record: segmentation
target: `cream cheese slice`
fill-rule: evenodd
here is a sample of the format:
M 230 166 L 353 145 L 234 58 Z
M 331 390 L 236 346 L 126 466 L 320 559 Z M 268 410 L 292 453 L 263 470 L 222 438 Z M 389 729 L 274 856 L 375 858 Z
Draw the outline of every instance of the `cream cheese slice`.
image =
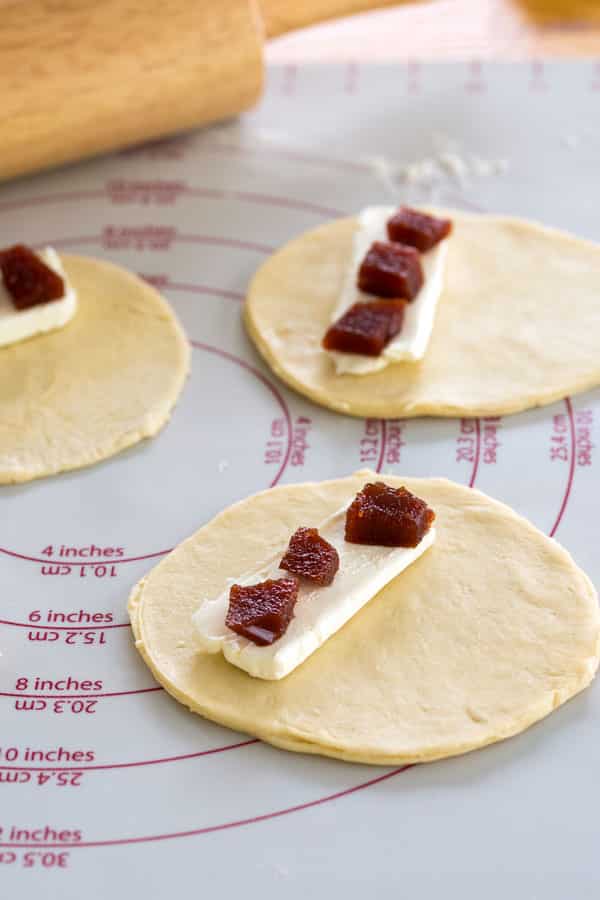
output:
M 445 238 L 429 251 L 420 255 L 424 277 L 423 286 L 413 301 L 407 305 L 402 329 L 378 357 L 327 351 L 335 365 L 337 374 L 367 375 L 381 370 L 392 363 L 417 361 L 424 357 L 433 328 L 436 309 L 443 287 L 449 238 Z M 359 225 L 354 234 L 352 256 L 345 277 L 338 301 L 332 313 L 331 322 L 335 321 L 356 302 L 374 300 L 373 296 L 360 291 L 357 287 L 357 273 L 364 258 L 373 241 L 388 241 L 386 226 L 388 220 L 396 211 L 397 207 L 387 206 L 374 206 L 363 209 L 358 218 Z
M 75 314 L 77 306 L 77 295 L 66 276 L 59 256 L 53 248 L 49 247 L 38 253 L 39 258 L 60 275 L 64 283 L 65 291 L 62 297 L 21 311 L 17 310 L 0 274 L 0 347 L 8 345 L 36 335 L 60 328 L 67 324 Z
M 346 505 L 319 525 L 319 534 L 337 549 L 340 561 L 339 569 L 332 584 L 325 587 L 313 586 L 301 580 L 293 618 L 283 636 L 269 646 L 259 646 L 231 631 L 225 624 L 229 601 L 229 587 L 234 583 L 249 585 L 271 578 L 276 579 L 290 575 L 278 567 L 287 546 L 282 546 L 275 556 L 262 568 L 239 578 L 231 579 L 228 588 L 217 597 L 204 599 L 192 618 L 198 650 L 208 653 L 222 653 L 229 662 L 255 677 L 268 680 L 278 680 L 289 674 L 336 632 L 387 584 L 423 554 L 435 541 L 435 529 L 431 528 L 416 548 L 369 546 L 349 543 L 344 540 Z

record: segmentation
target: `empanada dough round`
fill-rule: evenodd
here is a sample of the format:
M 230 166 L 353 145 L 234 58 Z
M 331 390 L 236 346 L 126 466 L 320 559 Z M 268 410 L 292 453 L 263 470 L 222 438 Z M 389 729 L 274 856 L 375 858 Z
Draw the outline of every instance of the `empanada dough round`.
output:
M 404 479 L 385 475 L 386 483 L 404 485 L 427 500 L 437 513 L 435 544 L 290 675 L 280 681 L 257 680 L 225 661 L 223 656 L 195 652 L 191 618 L 202 597 L 220 594 L 229 579 L 262 565 L 299 525 L 316 525 L 377 475 L 364 471 L 340 480 L 278 487 L 249 498 L 225 510 L 166 557 L 133 591 L 129 607 L 136 645 L 155 677 L 176 699 L 203 716 L 286 749 L 320 754 L 364 763 L 393 764 L 427 761 L 468 751 L 521 732 L 589 684 L 597 668 L 599 651 L 599 615 L 595 590 L 564 549 L 505 506 L 478 492 L 443 479 Z
M 95 463 L 157 432 L 166 423 L 183 386 L 189 367 L 189 344 L 169 305 L 152 287 L 125 270 L 105 261 L 61 254 L 65 270 L 78 294 L 78 309 L 73 319 L 63 328 L 0 349 L 0 484 L 22 482 Z
M 600 383 L 600 246 L 526 221 L 445 210 L 437 211 L 454 219 L 454 233 L 450 240 L 444 290 L 439 302 L 432 336 L 424 359 L 418 363 L 399 363 L 367 376 L 335 375 L 334 364 L 319 344 L 330 322 L 350 254 L 357 219 L 340 219 L 308 232 L 285 246 L 262 265 L 252 281 L 245 306 L 245 320 L 249 334 L 273 371 L 293 388 L 321 405 L 350 415 L 387 418 L 424 415 L 447 416 L 502 415 L 545 404 Z

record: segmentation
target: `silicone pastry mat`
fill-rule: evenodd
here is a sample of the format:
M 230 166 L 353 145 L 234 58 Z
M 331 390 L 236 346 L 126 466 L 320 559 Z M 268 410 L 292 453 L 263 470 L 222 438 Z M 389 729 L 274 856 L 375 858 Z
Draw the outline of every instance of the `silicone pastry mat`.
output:
M 132 646 L 125 608 L 130 587 L 175 544 L 236 499 L 273 484 L 334 477 L 367 465 L 382 472 L 445 476 L 473 485 L 511 504 L 568 549 L 599 583 L 597 450 L 600 390 L 514 417 L 473 420 L 358 421 L 325 412 L 287 390 L 267 371 L 244 334 L 239 310 L 250 275 L 272 250 L 304 230 L 373 202 L 431 202 L 527 216 L 599 240 L 598 183 L 600 151 L 600 67 L 592 63 L 557 65 L 273 69 L 261 109 L 237 122 L 1 188 L 0 246 L 20 239 L 121 262 L 158 285 L 176 308 L 193 346 L 192 374 L 170 424 L 158 437 L 93 468 L 0 491 L 0 875 L 3 898 L 176 897 L 183 893 L 298 898 L 306 895 L 361 897 L 375 884 L 378 896 L 475 898 L 591 898 L 599 880 L 596 849 L 600 696 L 596 685 L 520 737 L 461 758 L 408 769 L 385 770 L 281 752 L 189 714 L 157 687 Z

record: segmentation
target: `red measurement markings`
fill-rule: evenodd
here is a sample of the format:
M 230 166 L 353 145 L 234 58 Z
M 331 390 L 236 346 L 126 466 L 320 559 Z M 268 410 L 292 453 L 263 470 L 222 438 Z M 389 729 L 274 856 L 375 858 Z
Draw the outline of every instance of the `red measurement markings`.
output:
M 567 414 L 555 414 L 552 419 L 552 430 L 550 440 L 549 453 L 549 457 L 552 462 L 568 462 L 570 458 L 570 424 Z
M 575 411 L 574 417 L 575 431 L 575 449 L 577 466 L 582 467 L 592 466 L 593 457 L 592 455 L 596 445 L 592 443 L 594 419 L 594 414 L 592 409 L 581 409 Z
M 111 202 L 116 205 L 136 204 L 141 205 L 173 205 L 186 190 L 185 182 L 174 180 L 138 180 L 117 179 L 107 182 L 106 191 Z
M 105 196 L 105 188 L 101 188 L 87 191 L 69 191 L 61 192 L 49 195 L 37 195 L 37 196 L 7 201 L 0 202 L 0 211 L 5 211 L 65 202 L 84 202 L 95 199 L 103 199 Z
M 138 277 L 139 277 L 158 290 L 163 290 L 167 288 L 169 284 L 169 278 L 167 274 L 163 273 L 149 274 L 151 273 L 138 272 Z
M 47 679 L 40 676 L 30 677 L 26 676 L 22 676 L 16 679 L 15 686 L 16 690 L 22 692 L 31 689 L 37 692 L 53 691 L 58 692 L 82 692 L 76 696 L 79 696 L 85 692 L 90 693 L 102 691 L 103 686 L 103 682 L 98 679 L 94 680 L 90 679 L 78 679 L 68 676 L 54 680 L 55 679 Z M 46 693 L 41 695 L 48 696 Z
M 67 697 L 53 700 L 50 700 L 39 697 L 33 698 L 29 695 L 15 700 L 14 705 L 14 710 L 22 712 L 42 712 L 47 711 L 56 714 L 72 713 L 75 714 L 94 714 L 96 711 L 97 700 L 87 699 L 72 699 Z M 2 696 L 11 696 L 3 693 Z
M 134 768 L 192 760 L 238 749 L 259 743 L 258 739 L 252 738 L 231 744 L 223 745 L 205 750 L 184 754 L 152 759 L 120 763 L 116 763 L 69 766 L 16 766 L 0 765 L 0 769 L 10 771 L 15 769 L 21 771 L 25 768 L 28 771 L 35 772 L 56 771 L 61 772 L 80 771 L 87 772 Z M 86 751 L 86 758 L 90 757 L 94 759 L 93 751 Z M 28 757 L 39 751 L 30 751 Z M 12 751 L 19 752 L 17 748 L 8 748 Z M 3 758 L 7 758 L 6 753 Z
M 173 243 L 178 242 L 245 250 L 267 255 L 274 253 L 274 247 L 260 243 L 210 235 L 181 234 L 173 227 L 151 225 L 140 227 L 106 225 L 101 235 L 79 236 L 60 238 L 53 238 L 50 243 L 55 247 L 71 246 L 98 243 L 111 250 L 123 250 L 161 252 L 169 250 Z M 33 246 L 42 248 L 49 242 L 45 241 Z
M 150 275 L 143 273 L 138 273 L 140 277 L 160 290 L 173 290 L 187 293 L 214 296 L 236 301 L 241 302 L 245 299 L 245 295 L 240 292 L 232 291 L 205 285 L 190 284 L 171 281 L 166 275 Z
M 35 610 L 29 613 L 28 621 L 33 624 L 39 624 L 43 621 L 49 625 L 56 626 L 64 626 L 67 628 L 74 626 L 81 626 L 86 629 L 92 625 L 98 625 L 114 627 L 113 622 L 113 614 L 110 612 L 92 612 L 83 609 L 68 611 L 57 611 L 50 609 L 43 612 L 40 610 Z
M 119 560 L 116 562 L 123 563 L 130 563 L 154 558 L 168 554 L 172 548 L 155 552 L 134 557 L 130 557 Z M 0 553 L 18 559 L 31 562 L 39 563 L 43 563 L 44 561 L 37 557 L 30 556 L 6 549 L 0 547 Z M 89 563 L 77 563 L 73 562 L 71 566 L 89 566 Z
M 77 569 L 73 569 L 72 564 L 50 564 L 42 565 L 40 569 L 41 576 L 58 576 L 62 577 L 77 573 L 80 578 L 87 577 L 91 577 L 100 578 L 117 576 L 117 569 L 115 565 L 80 563 Z
M 40 787 L 79 787 L 84 773 L 80 771 L 66 772 L 53 771 L 43 772 L 33 772 L 26 769 L 12 769 L 9 771 L 0 771 L 0 784 L 12 784 L 16 785 L 29 784 Z
M 499 417 L 486 417 L 481 420 L 480 424 L 482 453 L 482 462 L 486 465 L 495 465 L 498 460 L 498 451 L 501 445 L 498 435 L 503 420 Z
M 150 226 L 139 227 L 112 225 L 106 225 L 102 233 L 102 244 L 105 249 L 114 250 L 157 251 L 169 250 L 176 236 L 176 231 L 175 227 L 148 225 Z
M 477 477 L 481 451 L 481 429 L 479 419 L 470 419 L 462 418 L 460 421 L 459 434 L 456 440 L 456 462 L 461 463 L 466 462 L 472 466 L 469 487 L 473 487 Z
M 296 467 L 304 467 L 307 453 L 310 448 L 308 441 L 308 437 L 312 424 L 312 420 L 305 416 L 298 416 L 295 421 L 293 426 L 292 447 L 290 457 L 290 465 Z
M 78 829 L 59 829 L 47 825 L 42 828 L 23 828 L 13 825 L 8 828 L 0 827 L 0 837 L 15 842 L 12 846 L 22 846 L 27 847 L 44 846 L 47 841 L 52 841 L 54 846 L 72 845 L 81 841 L 83 833 Z
M 280 410 L 286 425 L 286 432 L 285 447 L 280 465 L 270 483 L 269 487 L 275 486 L 281 478 L 289 462 L 291 450 L 293 432 L 291 415 L 287 404 L 280 390 L 259 370 L 242 359 L 224 350 L 204 343 L 191 340 L 190 344 L 194 348 L 222 358 L 234 364 L 248 372 L 264 386 L 272 396 Z M 172 548 L 162 550 L 131 557 L 122 558 L 113 560 L 115 564 L 130 563 L 159 557 L 168 554 Z M 0 553 L 18 559 L 26 561 L 45 564 L 47 561 L 42 558 L 20 553 L 0 546 Z M 90 564 L 71 560 L 69 566 L 89 566 Z
M 484 76 L 483 63 L 480 61 L 475 60 L 468 64 L 467 71 L 467 78 L 465 84 L 465 90 L 470 93 L 482 93 L 486 91 L 487 87 Z
M 364 422 L 364 427 L 363 436 L 360 440 L 359 445 L 359 459 L 361 464 L 372 465 L 376 472 L 380 472 L 384 463 L 387 445 L 386 440 L 387 429 L 385 420 L 368 418 Z
M 17 865 L 27 868 L 66 868 L 69 860 L 69 853 L 64 847 L 71 848 L 80 844 L 82 840 L 82 830 L 75 829 L 54 828 L 48 825 L 38 828 L 23 827 L 12 825 L 8 827 L 0 827 L 0 846 L 19 851 L 15 853 L 0 852 L 0 865 Z M 50 842 L 52 848 L 62 852 L 47 852 Z
M 177 234 L 176 240 L 182 243 L 203 244 L 203 245 L 227 247 L 235 249 L 248 250 L 262 254 L 269 255 L 275 252 L 276 248 L 270 245 L 242 240 L 209 235 L 191 235 Z
M 258 192 L 237 190 L 218 190 L 201 186 L 193 187 L 181 182 L 175 182 L 182 187 L 177 193 L 177 197 L 182 195 L 223 201 L 228 199 L 260 205 L 277 207 L 309 212 L 326 217 L 338 217 L 348 214 L 338 209 L 287 196 L 272 195 Z M 0 203 L 0 211 L 71 202 L 84 202 L 95 199 L 111 199 L 111 193 L 108 186 L 94 190 L 65 192 L 47 195 L 40 195 Z M 139 192 L 136 196 L 132 194 L 130 202 L 141 203 Z M 82 241 L 94 239 L 92 238 L 82 239 Z
M 108 639 L 104 630 L 84 630 L 80 629 L 74 630 L 63 629 L 59 630 L 47 627 L 37 630 L 29 630 L 27 633 L 27 640 L 32 643 L 58 643 L 65 646 L 103 646 L 107 645 Z
M 284 417 L 272 419 L 269 436 L 266 442 L 264 454 L 264 461 L 265 465 L 281 464 L 285 449 L 285 442 L 286 424 Z
M 294 198 L 276 196 L 262 193 L 243 191 L 232 191 L 223 193 L 225 197 L 231 196 L 236 199 L 247 202 L 304 211 L 311 212 L 328 217 L 340 217 L 348 214 L 335 208 L 325 206 L 306 201 L 301 201 Z M 194 194 L 194 189 L 190 191 Z
M 192 346 L 214 354 L 235 363 L 254 375 L 271 394 L 280 408 L 285 422 L 286 432 L 285 449 L 277 472 L 268 487 L 276 486 L 288 464 L 291 452 L 292 435 L 293 431 L 291 417 L 288 406 L 278 388 L 271 382 L 258 370 L 241 359 L 227 352 L 196 341 L 191 341 Z
M 0 761 L 11 763 L 52 762 L 52 763 L 61 762 L 77 763 L 84 762 L 93 762 L 96 754 L 90 750 L 68 750 L 62 746 L 45 749 L 32 748 L 28 746 L 22 749 L 13 745 L 13 747 L 0 747 Z M 82 767 L 72 765 L 67 767 L 54 765 L 48 766 L 29 766 L 25 767 L 21 765 L 12 768 L 26 768 L 32 771 L 69 771 L 73 769 L 78 770 Z M 1 769 L 11 770 L 12 766 L 0 765 Z
M 0 852 L 0 866 L 7 865 L 13 865 L 17 867 L 28 868 L 49 869 L 53 868 L 64 869 L 68 868 L 69 858 L 69 852 L 65 851 L 59 853 L 52 851 L 42 851 L 30 850 L 19 852 L 12 850 Z
M 85 848 L 127 845 L 160 841 L 196 836 L 259 823 L 322 805 L 351 795 L 386 781 L 412 769 L 414 765 L 405 765 L 354 786 L 320 798 L 290 807 L 243 819 L 231 821 L 201 828 L 178 832 L 132 838 L 92 841 L 82 841 L 72 846 Z M 10 848 L 21 846 L 9 841 L 4 842 L 0 841 L 0 847 Z M 62 845 L 49 842 L 42 845 L 47 848 L 53 848 Z M 24 846 L 39 846 L 38 843 Z
M 554 536 L 561 522 L 568 504 L 572 488 L 575 468 L 575 428 L 572 405 L 570 398 L 565 398 L 566 416 L 554 416 L 550 447 L 550 460 L 568 463 L 568 473 L 564 496 L 556 519 L 549 533 L 550 537 Z M 570 449 L 566 442 L 567 436 L 570 441 Z
M 101 235 L 81 235 L 63 238 L 54 238 L 50 241 L 41 241 L 33 245 L 36 249 L 44 247 L 49 243 L 54 247 L 75 247 L 87 244 L 101 244 L 108 250 L 167 251 L 174 242 L 185 244 L 203 244 L 210 247 L 227 247 L 237 250 L 246 250 L 267 255 L 274 253 L 276 248 L 269 245 L 206 234 L 181 234 L 174 228 L 150 225 L 140 228 L 132 228 L 128 226 L 107 225 Z
M 39 624 L 37 629 L 48 629 L 58 631 L 81 631 L 98 630 L 92 629 L 88 626 L 59 626 Z M 4 625 L 23 628 L 31 628 L 30 622 L 21 622 L 13 620 L 4 619 L 0 619 L 0 625 Z M 101 626 L 103 632 L 110 629 L 123 628 L 129 627 L 129 622 L 125 623 L 117 623 Z
M 16 679 L 15 686 L 16 693 L 2 693 L 2 696 L 10 696 L 15 697 L 14 709 L 18 711 L 48 711 L 58 714 L 69 712 L 76 714 L 83 713 L 91 714 L 95 713 L 96 699 L 88 699 L 89 695 L 102 690 L 103 684 L 101 680 L 81 679 L 75 679 L 70 676 L 62 679 L 44 679 L 39 676 L 32 678 L 23 676 Z M 82 693 L 69 696 L 61 696 L 61 691 L 68 695 L 69 691 L 77 691 Z M 26 693 L 31 688 L 36 694 Z M 45 691 L 57 692 L 51 694 Z
M 98 546 L 92 543 L 84 546 L 73 546 L 62 544 L 53 544 L 49 544 L 41 551 L 41 555 L 51 558 L 80 558 L 85 559 L 96 558 L 104 561 L 125 556 L 124 547 L 102 546 Z
M 37 626 L 35 630 L 30 628 L 26 636 L 28 641 L 33 642 L 58 643 L 69 646 L 86 645 L 106 645 L 107 639 L 105 628 L 123 627 L 113 623 L 113 613 L 91 613 L 85 610 L 66 612 L 49 610 L 43 615 L 40 609 L 29 613 L 29 623 Z M 3 624 L 24 625 L 28 627 L 26 623 L 3 622 Z M 76 623 L 75 627 L 59 623 L 71 622 Z
M 164 689 L 159 686 L 145 688 L 111 692 L 105 692 L 94 696 L 101 699 L 142 694 L 158 692 Z M 0 691 L 0 697 L 24 697 L 28 699 L 64 699 L 60 695 L 52 694 L 42 694 L 20 693 Z M 87 694 L 73 694 L 65 699 L 82 699 L 88 696 Z
M 402 449 L 407 443 L 404 435 L 406 424 L 401 420 L 393 419 L 386 422 L 386 435 L 385 464 L 390 465 L 400 464 L 402 456 Z

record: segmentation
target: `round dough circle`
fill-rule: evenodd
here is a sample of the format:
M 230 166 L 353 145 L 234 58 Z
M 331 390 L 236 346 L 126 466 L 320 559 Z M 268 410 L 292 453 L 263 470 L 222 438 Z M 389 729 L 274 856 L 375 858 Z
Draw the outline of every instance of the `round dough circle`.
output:
M 589 684 L 597 668 L 599 649 L 599 615 L 595 590 L 564 549 L 505 506 L 476 491 L 443 479 L 403 479 L 385 475 L 388 484 L 403 485 L 426 499 L 436 512 L 437 539 L 432 548 L 377 596 L 303 664 L 281 681 L 261 681 L 230 665 L 222 656 L 196 653 L 190 619 L 201 597 L 219 594 L 229 579 L 263 564 L 299 525 L 314 525 L 346 502 L 374 473 L 364 471 L 343 479 L 313 484 L 285 485 L 253 496 L 229 508 L 179 546 L 135 587 L 128 604 L 137 647 L 158 681 L 178 700 L 202 716 L 287 749 L 376 764 L 398 764 L 432 760 L 474 749 L 522 731 Z
M 454 219 L 454 232 L 450 241 L 445 281 L 427 354 L 421 362 L 395 364 L 368 376 L 338 375 L 320 343 L 330 321 L 350 255 L 356 218 L 336 220 L 292 240 L 263 264 L 251 283 L 244 311 L 247 329 L 256 346 L 274 372 L 291 387 L 321 405 L 353 416 L 384 417 L 502 415 L 549 403 L 600 383 L 600 247 L 560 232 L 520 220 L 443 210 L 437 212 Z
M 128 271 L 107 262 L 84 257 L 60 255 L 67 274 L 78 294 L 78 309 L 73 319 L 64 328 L 0 349 L 0 484 L 23 482 L 96 463 L 157 432 L 166 423 L 182 389 L 189 369 L 190 346 L 171 308 L 156 290 Z

